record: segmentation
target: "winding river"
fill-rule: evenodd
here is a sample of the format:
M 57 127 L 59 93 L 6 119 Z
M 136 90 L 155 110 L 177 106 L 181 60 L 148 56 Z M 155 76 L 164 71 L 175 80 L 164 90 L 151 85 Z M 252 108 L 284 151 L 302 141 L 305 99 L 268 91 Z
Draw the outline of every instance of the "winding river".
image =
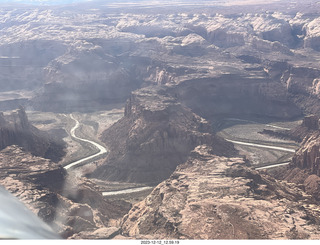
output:
M 221 128 L 216 133 L 226 140 L 234 144 L 237 149 L 249 159 L 253 163 L 253 167 L 257 170 L 261 170 L 283 166 L 290 164 L 291 159 L 298 146 L 295 142 L 288 140 L 274 138 L 260 133 L 263 129 L 268 128 L 284 131 L 289 130 L 299 124 L 299 121 L 289 122 L 261 123 L 254 121 L 235 118 L 223 118 L 218 124 Z
M 76 161 L 68 164 L 69 165 L 64 166 L 64 167 L 66 170 L 83 163 L 96 158 L 97 157 L 102 155 L 108 152 L 106 148 L 103 146 L 93 141 L 86 139 L 81 138 L 77 136 L 76 137 L 75 130 L 79 128 L 80 124 L 78 120 L 74 118 L 72 114 L 69 117 L 75 121 L 75 126 L 71 129 L 70 133 L 72 137 L 80 141 L 85 142 L 91 144 L 96 147 L 99 151 L 99 152 L 89 156 Z
M 70 118 L 75 122 L 75 126 L 70 130 L 71 137 L 79 141 L 85 142 L 90 144 L 97 148 L 99 152 L 70 163 L 63 167 L 67 170 L 71 168 L 97 158 L 98 157 L 108 152 L 108 150 L 103 146 L 93 141 L 79 137 L 74 132 L 79 128 L 80 124 L 78 120 L 74 118 L 74 116 L 70 113 Z M 294 149 L 285 147 L 268 145 L 263 144 L 259 144 L 248 142 L 244 140 L 233 140 L 225 138 L 227 141 L 231 142 L 236 145 L 260 148 L 267 150 L 281 151 L 290 153 L 294 153 L 295 151 Z M 144 187 L 132 188 L 122 190 L 102 192 L 102 196 L 110 197 L 118 195 L 134 193 L 152 189 L 153 187 L 148 186 Z M 286 162 L 269 164 L 269 165 L 261 167 L 256 167 L 255 170 L 260 170 L 277 167 L 287 165 L 291 162 L 288 161 Z M 256 122 L 244 120 L 234 118 L 230 118 L 226 120 L 237 121 L 241 121 L 249 123 L 256 124 Z M 268 124 L 263 125 L 269 127 L 285 130 L 289 130 L 289 128 L 286 128 Z
M 239 145 L 251 146 L 260 148 L 264 148 L 268 149 L 281 151 L 290 152 L 294 153 L 295 151 L 295 149 L 282 147 L 274 146 L 272 146 L 260 144 L 251 143 L 247 142 L 237 141 L 226 139 L 225 139 L 226 141 L 231 142 L 234 144 Z
M 72 114 L 71 113 L 70 118 L 75 121 L 75 126 L 70 130 L 70 134 L 74 139 L 91 144 L 96 147 L 99 151 L 98 153 L 93 154 L 89 156 L 73 162 L 63 167 L 67 170 L 78 165 L 82 164 L 86 162 L 91 162 L 89 161 L 95 159 L 98 157 L 108 152 L 108 150 L 103 146 L 93 141 L 86 139 L 81 138 L 77 136 L 76 137 L 75 131 L 79 128 L 80 124 L 78 120 L 74 118 Z M 142 187 L 131 188 L 120 190 L 114 191 L 110 191 L 102 192 L 102 195 L 106 197 L 110 197 L 119 195 L 136 193 L 148 190 L 151 190 L 155 187 L 148 186 L 144 186 Z

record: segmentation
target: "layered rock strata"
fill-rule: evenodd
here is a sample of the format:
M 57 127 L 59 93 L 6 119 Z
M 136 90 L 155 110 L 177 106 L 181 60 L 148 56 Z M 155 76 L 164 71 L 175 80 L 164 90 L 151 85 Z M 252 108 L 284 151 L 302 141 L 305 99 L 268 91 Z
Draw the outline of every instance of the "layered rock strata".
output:
M 220 116 L 231 115 L 234 117 L 248 117 L 253 116 L 279 118 L 283 119 L 294 118 L 301 115 L 301 110 L 288 99 L 288 94 L 286 88 L 279 82 L 268 78 L 243 76 L 239 74 L 226 74 L 217 77 L 198 79 L 194 79 L 182 82 L 173 90 L 180 102 L 191 108 L 194 112 L 207 119 L 211 119 Z
M 155 239 L 319 239 L 320 235 L 318 228 L 319 221 L 319 211 L 314 204 L 313 199 L 294 185 L 278 181 L 269 176 L 261 174 L 247 167 L 242 159 L 213 156 L 211 147 L 201 145 L 194 150 L 186 163 L 180 165 L 170 177 L 158 185 L 146 199 L 134 206 L 124 218 L 122 224 L 122 235 L 131 238 L 146 239 L 150 238 Z
M 314 196 L 318 200 L 320 200 L 320 139 L 319 120 L 319 116 L 313 115 L 305 117 L 301 125 L 296 128 L 292 130 L 291 134 L 295 135 L 303 139 L 300 147 L 296 152 L 292 159 L 292 161 L 284 175 L 283 174 L 285 180 L 299 184 L 308 193 Z
M 94 172 L 93 176 L 109 180 L 145 183 L 158 183 L 170 176 L 176 167 L 185 161 L 190 151 L 196 146 L 200 144 L 207 144 L 213 147 L 215 154 L 220 155 L 234 155 L 236 152 L 232 144 L 225 141 L 221 138 L 213 135 L 209 122 L 194 113 L 189 109 L 183 106 L 173 97 L 169 94 L 167 89 L 159 87 L 149 87 L 133 92 L 127 103 L 124 117 L 117 122 L 103 133 L 102 139 L 111 150 L 105 163 Z
M 259 11 L 254 6 L 230 7 L 208 7 L 208 1 L 200 2 L 197 9 L 187 10 L 173 10 L 166 7 L 166 11 L 158 14 L 149 14 L 150 8 L 139 9 L 139 14 L 117 7 L 116 13 L 108 15 L 109 9 L 97 3 L 89 3 L 93 8 L 66 8 L 55 7 L 46 9 L 33 7 L 13 9 L 9 7 L 2 10 L 0 19 L 1 23 L 0 61 L 1 79 L 6 82 L 0 85 L 0 91 L 23 89 L 29 90 L 37 89 L 37 96 L 23 99 L 32 101 L 28 104 L 39 110 L 64 112 L 69 111 L 91 111 L 98 107 L 124 101 L 130 96 L 130 92 L 138 88 L 143 84 L 174 84 L 191 80 L 195 83 L 204 78 L 212 79 L 222 74 L 232 74 L 239 76 L 260 78 L 258 80 L 250 79 L 251 85 L 237 83 L 225 85 L 221 89 L 231 97 L 239 98 L 242 90 L 250 91 L 248 98 L 242 105 L 242 109 L 249 105 L 256 104 L 253 113 L 260 111 L 270 113 L 270 108 L 275 106 L 273 111 L 278 111 L 281 105 L 288 106 L 284 92 L 288 91 L 294 101 L 307 111 L 318 108 L 319 72 L 316 66 L 318 59 L 319 41 L 319 13 L 312 11 L 318 7 L 315 2 L 301 8 L 301 3 L 293 3 L 289 12 L 287 3 L 277 7 L 277 11 L 265 11 L 269 8 L 274 10 L 274 6 L 269 5 Z M 273 82 L 273 72 L 277 69 L 282 74 L 275 79 L 283 79 L 282 83 Z M 281 66 L 268 66 L 270 62 L 287 64 L 288 68 Z M 276 90 L 283 94 L 271 103 Z M 230 108 L 230 103 L 225 103 L 215 108 Z M 11 101 L 4 101 L 3 107 L 11 107 Z M 240 91 L 239 95 L 233 91 Z
M 96 232 L 97 238 L 100 233 L 100 237 L 107 238 L 114 233 L 101 233 L 101 229 L 109 227 L 109 220 L 120 218 L 129 210 L 130 205 L 124 202 L 107 202 L 98 191 L 97 187 L 89 180 L 66 172 L 60 165 L 43 158 L 33 156 L 16 146 L 9 146 L 0 152 L 0 184 L 3 186 L 27 206 L 33 212 L 52 227 L 62 238 L 87 238 L 91 233 Z
M 22 106 L 18 109 L 9 115 L 5 117 L 3 113 L 0 113 L 0 149 L 4 149 L 6 146 L 13 145 L 18 145 L 28 151 L 35 155 L 51 159 L 54 161 L 60 161 L 65 154 L 65 143 L 61 140 L 56 139 L 47 133 L 38 129 L 29 123 L 26 112 Z

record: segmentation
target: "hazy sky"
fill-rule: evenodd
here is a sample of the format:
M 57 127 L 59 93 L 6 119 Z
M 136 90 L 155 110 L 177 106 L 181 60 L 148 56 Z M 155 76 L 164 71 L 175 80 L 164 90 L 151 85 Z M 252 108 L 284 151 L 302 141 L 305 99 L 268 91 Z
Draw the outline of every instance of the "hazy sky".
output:
M 66 4 L 80 2 L 92 1 L 90 0 L 0 0 L 0 3 L 16 3 L 33 4 L 41 4 L 49 5 L 62 4 Z

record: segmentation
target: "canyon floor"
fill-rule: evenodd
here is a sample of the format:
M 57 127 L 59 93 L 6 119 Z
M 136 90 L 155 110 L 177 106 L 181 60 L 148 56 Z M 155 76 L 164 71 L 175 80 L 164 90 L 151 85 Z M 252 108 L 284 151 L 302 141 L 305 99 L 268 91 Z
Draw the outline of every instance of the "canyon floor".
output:
M 60 164 L 64 166 L 97 153 L 98 149 L 89 143 L 82 142 L 73 138 L 70 132 L 76 123 L 70 118 L 70 114 L 65 114 L 48 112 L 32 111 L 27 111 L 27 113 L 29 120 L 33 125 L 42 130 L 54 133 L 58 137 L 63 137 L 67 145 L 66 156 L 61 160 Z M 124 113 L 124 105 L 118 104 L 119 105 L 110 106 L 111 110 L 98 111 L 91 113 L 81 113 L 77 112 L 72 114 L 80 122 L 80 126 L 76 131 L 76 136 L 102 144 L 103 144 L 99 138 L 102 132 L 122 117 Z M 139 190 L 139 188 L 147 187 L 142 184 L 122 182 L 113 182 L 90 178 L 99 187 L 99 191 L 109 198 L 114 200 L 121 199 L 134 203 L 140 201 L 148 195 L 151 191 L 152 186 Z M 93 172 L 101 163 L 101 157 L 76 166 L 67 171 L 75 172 L 77 176 L 85 176 L 89 173 Z M 122 193 L 120 192 L 127 189 L 127 193 Z M 8 110 L 6 113 L 10 113 Z
M 295 150 L 299 147 L 298 143 L 292 140 L 281 139 L 261 133 L 265 129 L 271 129 L 280 131 L 292 129 L 300 125 L 302 120 L 298 119 L 290 121 L 281 121 L 269 118 L 233 118 L 231 115 L 226 117 L 222 117 L 212 122 L 214 131 L 220 136 L 228 140 L 240 143 L 234 145 L 243 157 L 249 160 L 253 169 L 261 167 L 270 166 L 291 161 L 294 152 L 285 151 L 291 149 Z M 60 163 L 65 166 L 73 162 L 97 153 L 98 149 L 88 143 L 81 142 L 75 139 L 71 136 L 70 132 L 75 123 L 70 117 L 70 114 L 65 114 L 49 112 L 31 111 L 27 111 L 30 122 L 38 128 L 45 131 L 51 132 L 55 132 L 56 136 L 63 137 L 67 144 L 67 154 Z M 108 110 L 89 113 L 73 113 L 74 117 L 81 123 L 76 132 L 77 136 L 104 145 L 99 138 L 102 132 L 123 117 L 124 111 L 124 104 L 119 104 L 112 106 Z M 90 178 L 99 187 L 99 191 L 104 194 L 105 198 L 113 200 L 124 200 L 134 204 L 144 199 L 152 191 L 153 187 L 142 184 L 134 183 L 111 181 L 105 181 L 100 179 Z M 102 164 L 102 159 L 97 158 L 93 161 L 89 161 L 83 164 L 78 165 L 68 170 L 76 173 L 76 176 L 85 176 L 93 172 L 96 168 Z M 268 146 L 281 147 L 285 150 L 268 149 Z M 250 143 L 255 145 L 250 146 L 240 144 L 243 143 Z
M 252 119 L 243 119 L 227 117 L 213 124 L 218 125 L 216 130 L 217 134 L 228 140 L 235 142 L 236 147 L 239 151 L 240 155 L 244 155 L 251 163 L 255 168 L 263 166 L 273 165 L 279 163 L 290 162 L 295 150 L 299 147 L 298 143 L 292 140 L 276 138 L 262 133 L 266 129 L 277 131 L 286 131 L 294 128 L 301 124 L 302 120 L 284 121 L 274 120 L 266 118 L 260 118 L 255 121 Z M 252 144 L 252 146 L 244 144 Z M 271 148 L 275 146 L 275 150 Z
M 0 3 L 0 112 L 0 175 L 0 183 L 20 199 L 64 238 L 76 239 L 91 238 L 147 238 L 254 239 L 263 238 L 278 239 L 319 238 L 320 149 L 320 68 L 320 4 L 316 0 L 278 1 L 212 1 L 200 0 L 196 3 L 188 0 L 155 2 L 141 1 L 107 1 L 94 0 L 62 5 L 24 5 L 13 3 Z M 200 225 L 191 224 L 196 220 Z

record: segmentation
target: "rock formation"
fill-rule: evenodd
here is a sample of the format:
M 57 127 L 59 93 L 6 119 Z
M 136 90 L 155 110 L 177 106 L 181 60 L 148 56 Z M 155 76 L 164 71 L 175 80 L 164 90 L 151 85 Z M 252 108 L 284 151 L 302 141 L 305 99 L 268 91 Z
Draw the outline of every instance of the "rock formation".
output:
M 139 239 L 275 239 L 318 239 L 320 234 L 317 228 L 319 211 L 311 204 L 315 202 L 308 195 L 292 184 L 277 181 L 271 177 L 261 174 L 247 167 L 242 159 L 213 156 L 211 147 L 200 145 L 194 150 L 186 163 L 180 165 L 168 179 L 159 184 L 147 198 L 134 206 L 124 218 L 122 224 L 122 235 Z
M 43 158 L 33 156 L 16 146 L 9 146 L 0 152 L 0 184 L 3 186 L 27 206 L 32 211 L 48 224 L 60 235 L 64 238 L 69 238 L 73 236 L 80 238 L 85 238 L 94 231 L 104 238 L 109 238 L 106 232 L 102 233 L 97 230 L 109 227 L 109 220 L 122 217 L 130 207 L 130 204 L 118 202 L 118 203 L 105 201 L 95 185 L 86 178 L 80 178 L 67 173 L 60 165 Z M 115 232 L 113 227 L 113 233 L 109 233 L 110 236 Z
M 305 111 L 318 108 L 318 85 L 319 73 L 316 66 L 317 56 L 309 50 L 318 51 L 318 14 L 311 11 L 313 2 L 302 10 L 299 2 L 287 8 L 281 5 L 277 11 L 265 11 L 265 8 L 273 9 L 274 5 L 263 6 L 259 12 L 255 7 L 227 7 L 222 3 L 212 3 L 220 8 L 208 7 L 205 0 L 204 7 L 185 11 L 178 8 L 168 9 L 158 14 L 150 14 L 146 8 L 135 15 L 135 9 L 129 10 L 116 7 L 117 11 L 125 14 L 108 15 L 110 9 L 98 3 L 87 3 L 90 7 L 86 8 L 79 6 L 74 9 L 57 7 L 45 9 L 36 7 L 3 9 L 1 17 L 0 68 L 5 87 L 0 87 L 0 92 L 15 89 L 37 90 L 37 94 L 25 99 L 30 101 L 29 105 L 38 110 L 63 112 L 76 110 L 89 111 L 96 107 L 124 101 L 130 97 L 130 92 L 144 85 L 157 84 L 178 84 L 184 81 L 192 81 L 196 83 L 202 79 L 215 80 L 221 76 L 220 82 L 225 86 L 226 73 L 241 78 L 238 83 L 231 83 L 229 88 L 223 88 L 229 97 L 234 97 L 234 91 L 249 90 L 248 101 L 252 95 L 250 103 L 262 105 L 252 113 L 259 111 L 266 100 L 266 114 L 272 107 L 270 100 L 274 99 L 287 107 L 292 100 Z M 286 63 L 288 68 L 274 66 L 271 72 L 269 63 Z M 238 57 L 249 56 L 260 62 L 249 63 Z M 9 101 L 1 101 L 0 106 L 9 107 Z M 280 77 L 273 77 L 275 70 L 281 73 Z M 223 105 L 216 107 L 227 108 L 231 105 Z M 277 104 L 273 111 L 278 111 Z
M 294 118 L 301 115 L 301 110 L 288 99 L 287 91 L 281 83 L 266 78 L 244 77 L 237 75 L 228 74 L 210 78 L 198 79 L 194 79 L 182 82 L 173 89 L 179 100 L 182 103 L 204 118 L 209 119 L 222 115 L 232 115 L 236 117 L 250 116 L 254 115 L 259 117 L 288 118 Z
M 44 77 L 43 68 L 48 65 L 51 60 L 66 52 L 66 46 L 61 42 L 53 40 L 44 40 L 38 39 L 19 42 L 16 38 L 16 42 L 2 42 L 0 46 L 0 69 L 1 73 L 0 78 L 2 82 L 0 86 L 0 91 L 21 90 L 27 90 L 31 91 L 42 86 Z M 13 19 L 7 20 L 9 25 L 16 25 L 19 21 L 15 23 Z
M 319 101 L 318 80 L 320 76 L 320 70 L 315 67 L 306 67 L 300 64 L 296 65 L 285 62 L 269 62 L 266 66 L 266 70 L 268 74 L 273 80 L 278 81 L 285 85 L 288 93 L 288 98 L 298 106 L 307 114 L 319 114 Z
M 319 132 L 318 132 L 308 137 L 303 140 L 302 145 L 296 153 L 292 160 L 293 161 L 293 165 L 302 169 L 308 169 L 312 173 L 318 175 L 320 175 L 319 160 L 320 162 L 319 149 Z
M 6 116 L 2 113 L 0 116 L 0 149 L 4 149 L 6 146 L 15 145 L 22 147 L 26 150 L 37 156 L 40 156 L 51 159 L 54 161 L 59 161 L 65 154 L 65 143 L 61 140 L 56 139 L 51 136 L 47 133 L 39 130 L 35 127 L 30 124 L 28 120 L 27 115 L 23 107 L 21 107 L 10 115 Z
M 308 48 L 311 48 L 318 51 L 320 50 L 319 41 L 320 36 L 320 32 L 319 25 L 320 19 L 319 17 L 314 19 L 305 26 L 305 32 L 306 38 L 305 36 L 304 46 Z
M 312 173 L 320 176 L 320 170 L 318 167 L 318 160 L 317 160 L 319 152 L 318 142 L 319 140 L 319 116 L 313 115 L 309 115 L 311 116 L 306 116 L 303 120 L 301 125 L 290 131 L 289 134 L 294 135 L 299 138 L 303 139 L 300 147 L 296 152 L 292 160 L 291 166 L 297 167 L 301 169 L 308 169 Z
M 288 132 L 285 133 L 292 138 L 301 141 L 301 145 L 294 155 L 290 164 L 288 168 L 280 174 L 281 178 L 286 180 L 300 185 L 308 194 L 312 195 L 315 199 L 320 200 L 320 184 L 320 141 L 319 120 L 319 116 L 313 115 L 304 117 L 302 124 Z
M 213 147 L 215 154 L 220 155 L 234 155 L 236 152 L 231 144 L 218 137 L 213 135 L 210 125 L 206 120 L 193 113 L 187 108 L 183 106 L 163 88 L 149 87 L 133 92 L 127 103 L 124 117 L 117 122 L 103 133 L 102 140 L 106 143 L 110 150 L 110 152 L 105 163 L 96 170 L 93 176 L 109 180 L 122 181 L 145 183 L 158 183 L 168 177 L 173 172 L 177 165 L 183 163 L 192 149 L 199 144 L 207 144 Z
M 319 239 L 319 213 L 312 199 L 294 185 L 275 181 L 270 177 L 247 168 L 243 159 L 233 158 L 237 153 L 232 144 L 213 134 L 209 121 L 218 117 L 252 117 L 286 119 L 296 118 L 304 113 L 314 113 L 315 117 L 307 117 L 301 126 L 289 132 L 292 137 L 302 142 L 302 146 L 296 153 L 288 171 L 284 172 L 286 180 L 296 182 L 319 201 L 319 156 L 320 72 L 318 65 L 320 45 L 319 4 L 315 1 L 263 1 L 246 3 L 237 1 L 199 1 L 194 5 L 189 1 L 174 1 L 169 7 L 167 1 L 145 7 L 146 1 L 140 1 L 129 8 L 117 1 L 89 1 L 79 4 L 50 7 L 9 5 L 0 8 L 0 109 L 11 109 L 20 101 L 31 109 L 63 113 L 96 111 L 117 103 L 127 103 L 124 117 L 103 133 L 100 139 L 107 145 L 110 152 L 106 159 L 98 163 L 92 176 L 106 180 L 157 184 L 162 181 L 147 199 L 134 207 L 122 222 L 122 234 L 133 238 L 258 239 L 304 238 Z M 14 193 L 64 237 L 73 238 L 109 238 L 117 235 L 119 229 L 111 226 L 111 219 L 120 217 L 128 211 L 129 204 L 104 201 L 91 181 L 68 174 L 58 164 L 28 154 L 10 145 L 18 145 L 34 155 L 58 161 L 64 156 L 63 145 L 29 124 L 25 110 L 21 108 L 10 116 L 0 114 L 0 152 L 1 183 Z
M 54 161 L 59 161 L 65 154 L 65 143 L 61 140 L 56 139 L 51 136 L 47 133 L 38 129 L 30 124 L 26 113 L 23 107 L 19 107 L 21 108 L 17 110 L 10 115 L 6 116 L 2 113 L 0 116 L 0 149 L 4 149 L 6 146 L 13 145 L 18 145 L 26 150 L 37 156 L 40 156 L 51 159 Z
M 43 87 L 42 91 L 33 100 L 32 107 L 48 111 L 72 111 L 77 110 L 84 111 L 96 108 L 101 104 L 123 102 L 128 98 L 131 91 L 139 87 L 139 83 L 137 79 L 129 74 L 127 70 L 117 64 L 119 60 L 109 54 L 105 54 L 103 48 L 92 45 L 92 48 L 90 45 L 83 50 L 75 48 L 52 61 L 45 69 L 45 78 L 47 82 Z

